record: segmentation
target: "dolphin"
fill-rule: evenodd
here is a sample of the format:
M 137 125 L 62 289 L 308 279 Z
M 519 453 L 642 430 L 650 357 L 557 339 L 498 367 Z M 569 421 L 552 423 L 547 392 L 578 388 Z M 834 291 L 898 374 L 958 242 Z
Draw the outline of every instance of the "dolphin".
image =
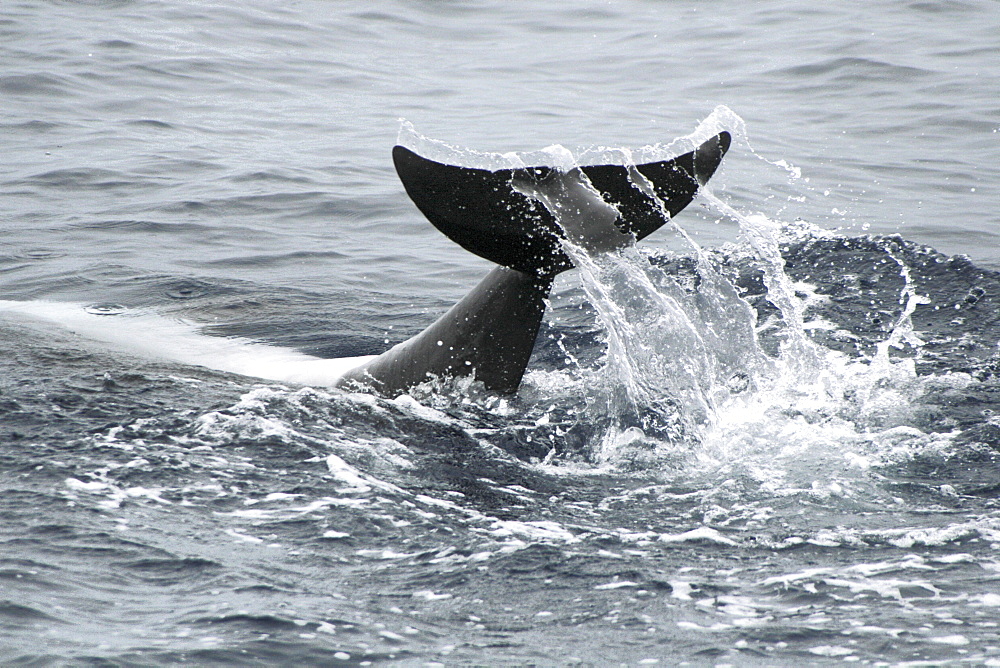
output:
M 563 171 L 547 166 L 492 171 L 444 164 L 427 159 L 400 145 L 393 149 L 394 165 L 409 197 L 432 224 L 463 248 L 497 264 L 466 296 L 421 333 L 344 374 L 336 383 L 341 388 L 396 396 L 429 379 L 472 376 L 489 390 L 503 395 L 517 392 L 530 358 L 555 276 L 574 266 L 562 243 L 567 240 L 592 253 L 605 253 L 630 245 L 652 233 L 688 205 L 716 170 L 731 143 L 731 134 L 723 131 L 699 145 L 695 150 L 669 160 L 630 166 L 590 165 Z

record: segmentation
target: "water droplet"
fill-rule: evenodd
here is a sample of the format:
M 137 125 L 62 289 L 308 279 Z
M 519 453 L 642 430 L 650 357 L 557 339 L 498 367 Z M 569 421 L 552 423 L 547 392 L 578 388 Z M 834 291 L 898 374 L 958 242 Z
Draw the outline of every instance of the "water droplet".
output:
M 85 307 L 85 311 L 90 314 L 96 315 L 107 316 L 119 315 L 127 311 L 126 307 L 121 305 L 108 303 L 103 303 L 99 304 L 95 304 Z

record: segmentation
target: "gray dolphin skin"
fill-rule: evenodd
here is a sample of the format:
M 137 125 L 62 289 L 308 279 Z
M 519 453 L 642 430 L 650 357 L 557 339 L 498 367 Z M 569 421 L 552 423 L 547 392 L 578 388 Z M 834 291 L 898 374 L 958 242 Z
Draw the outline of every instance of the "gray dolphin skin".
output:
M 565 172 L 546 167 L 490 171 L 447 165 L 431 161 L 397 145 L 393 152 L 396 169 L 410 197 L 431 223 L 462 247 L 498 264 L 477 286 L 424 331 L 344 375 L 336 384 L 344 389 L 373 391 L 391 397 L 434 378 L 472 376 L 489 390 L 500 394 L 516 393 L 529 361 L 555 275 L 573 266 L 562 245 L 564 239 L 594 254 L 620 249 L 653 232 L 686 206 L 716 170 L 732 141 L 725 131 L 701 144 L 695 150 L 671 160 L 627 167 L 614 165 L 584 166 Z

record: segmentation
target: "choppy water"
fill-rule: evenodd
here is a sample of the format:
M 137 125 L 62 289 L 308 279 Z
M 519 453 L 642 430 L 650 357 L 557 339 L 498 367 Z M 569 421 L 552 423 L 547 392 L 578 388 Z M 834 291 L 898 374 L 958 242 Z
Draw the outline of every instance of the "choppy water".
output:
M 993 2 L 757 3 L 293 3 L 5 2 L 0 14 L 0 662 L 17 665 L 326 664 L 818 664 L 835 662 L 1000 665 L 999 273 L 1000 130 L 1000 10 Z M 374 354 L 421 329 L 486 273 L 487 265 L 447 241 L 420 218 L 396 179 L 388 155 L 404 117 L 431 138 L 481 151 L 534 151 L 558 142 L 582 156 L 670 141 L 691 131 L 720 104 L 738 137 L 707 195 L 676 219 L 694 244 L 665 228 L 636 251 L 593 260 L 559 280 L 525 385 L 507 400 L 458 382 L 389 400 L 325 389 L 322 364 L 299 384 L 264 381 L 219 370 L 290 374 L 308 359 Z

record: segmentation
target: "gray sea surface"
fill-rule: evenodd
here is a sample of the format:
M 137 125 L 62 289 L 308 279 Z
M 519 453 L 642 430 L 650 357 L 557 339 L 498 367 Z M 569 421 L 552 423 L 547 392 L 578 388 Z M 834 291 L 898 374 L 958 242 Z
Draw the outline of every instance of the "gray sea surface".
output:
M 1000 5 L 992 0 L 834 2 L 477 2 L 5 0 L 0 5 L 0 663 L 7 665 L 738 665 L 1000 665 L 1000 507 Z M 429 384 L 393 400 L 221 371 L 274 350 L 326 359 L 376 354 L 422 329 L 477 282 L 490 266 L 444 238 L 412 206 L 396 176 L 389 151 L 400 139 L 467 163 L 559 145 L 582 157 L 661 151 L 708 120 L 736 137 L 709 191 L 675 219 L 692 241 L 666 226 L 632 251 L 560 276 L 524 385 L 515 397 L 497 397 L 466 381 Z

